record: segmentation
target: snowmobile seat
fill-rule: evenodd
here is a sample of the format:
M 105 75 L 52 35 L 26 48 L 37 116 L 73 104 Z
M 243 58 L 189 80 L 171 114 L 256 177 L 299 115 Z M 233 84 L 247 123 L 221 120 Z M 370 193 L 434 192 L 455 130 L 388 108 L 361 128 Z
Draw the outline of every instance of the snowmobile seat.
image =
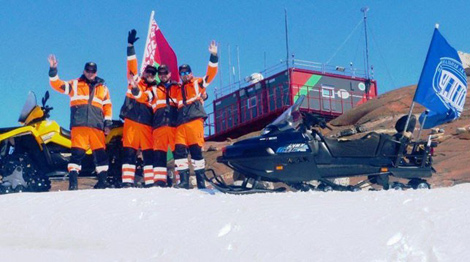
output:
M 359 139 L 342 141 L 341 140 L 325 138 L 325 142 L 330 151 L 333 156 L 338 157 L 372 157 L 376 156 L 377 150 L 381 142 L 381 135 L 375 132 L 371 132 Z
M 71 139 L 71 135 L 70 131 L 65 129 L 61 127 L 60 130 L 60 134 L 69 139 Z
M 405 132 L 405 126 L 408 116 L 406 115 L 398 120 L 395 126 L 397 133 L 393 136 L 385 134 L 380 134 L 373 132 L 367 134 L 360 139 L 341 141 L 334 139 L 325 138 L 325 142 L 332 155 L 336 157 L 374 157 L 378 155 L 383 156 L 388 156 L 392 157 L 397 155 L 400 147 L 400 141 L 407 142 L 411 139 L 411 134 L 414 130 L 416 125 L 416 117 L 412 115 Z

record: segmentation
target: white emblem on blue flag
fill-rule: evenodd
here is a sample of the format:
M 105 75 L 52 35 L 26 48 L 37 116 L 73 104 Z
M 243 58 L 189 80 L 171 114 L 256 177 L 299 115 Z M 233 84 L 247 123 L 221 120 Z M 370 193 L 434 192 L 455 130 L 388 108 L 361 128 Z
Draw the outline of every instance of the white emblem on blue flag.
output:
M 433 80 L 433 87 L 436 93 L 444 104 L 448 109 L 455 108 L 459 116 L 463 109 L 467 92 L 466 81 L 466 76 L 462 66 L 461 62 L 451 58 L 447 57 L 440 58 L 440 62 L 436 68 Z

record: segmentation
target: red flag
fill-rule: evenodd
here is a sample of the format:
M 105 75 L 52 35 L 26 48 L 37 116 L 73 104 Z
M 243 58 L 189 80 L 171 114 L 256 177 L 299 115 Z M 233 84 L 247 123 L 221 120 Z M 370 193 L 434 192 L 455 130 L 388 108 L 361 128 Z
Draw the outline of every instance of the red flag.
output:
M 162 64 L 167 65 L 171 73 L 171 79 L 175 81 L 179 81 L 179 75 L 178 70 L 177 57 L 175 53 L 163 35 L 154 18 L 153 19 L 154 12 L 152 11 L 149 28 L 149 32 L 147 37 L 147 41 L 144 53 L 144 58 L 142 62 L 141 73 L 148 64 L 153 65 L 157 67 Z

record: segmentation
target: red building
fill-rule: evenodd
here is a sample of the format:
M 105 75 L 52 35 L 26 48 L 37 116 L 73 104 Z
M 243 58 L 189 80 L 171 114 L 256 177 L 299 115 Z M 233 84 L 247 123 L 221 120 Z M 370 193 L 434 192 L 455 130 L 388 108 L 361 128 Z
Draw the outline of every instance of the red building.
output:
M 263 128 L 277 117 L 287 108 L 294 103 L 301 94 L 307 96 L 301 109 L 323 115 L 327 119 L 334 118 L 372 98 L 377 97 L 377 82 L 357 75 L 355 71 L 347 70 L 341 67 L 335 67 L 328 70 L 324 65 L 303 61 L 310 66 L 315 65 L 314 70 L 296 67 L 291 67 L 280 72 L 263 79 L 260 74 L 254 74 L 254 79 L 245 86 L 216 98 L 213 102 L 213 112 L 207 121 L 209 128 L 209 133 L 205 140 L 221 141 L 230 138 L 234 138 Z

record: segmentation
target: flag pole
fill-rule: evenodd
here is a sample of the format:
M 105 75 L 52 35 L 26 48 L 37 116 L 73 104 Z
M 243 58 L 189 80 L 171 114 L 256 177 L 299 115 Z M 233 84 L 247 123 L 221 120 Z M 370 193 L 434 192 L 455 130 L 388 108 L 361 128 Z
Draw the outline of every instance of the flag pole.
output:
M 406 133 L 407 127 L 408 127 L 410 118 L 415 105 L 415 102 L 413 101 L 410 108 L 407 118 L 404 129 L 402 133 L 401 137 L 402 139 L 405 133 Z
M 414 98 L 410 108 L 406 122 L 405 127 L 398 141 L 400 145 L 399 148 L 397 155 L 397 158 L 395 159 L 394 166 L 396 167 L 398 166 L 403 155 L 403 150 L 406 148 L 402 141 L 406 132 L 407 128 L 409 124 L 410 117 L 415 104 L 414 100 Z M 411 138 L 410 139 L 411 141 Z
M 427 109 L 425 112 L 425 116 L 424 116 L 422 124 L 421 123 L 419 131 L 418 133 L 417 140 L 419 141 L 421 134 L 422 131 L 428 115 L 429 111 Z
M 141 73 L 143 72 L 145 64 L 145 57 L 147 57 L 148 53 L 147 47 L 149 42 L 150 37 L 151 29 L 152 22 L 154 18 L 154 13 L 153 9 L 150 16 L 149 25 L 146 42 L 144 48 L 145 48 L 141 64 Z

